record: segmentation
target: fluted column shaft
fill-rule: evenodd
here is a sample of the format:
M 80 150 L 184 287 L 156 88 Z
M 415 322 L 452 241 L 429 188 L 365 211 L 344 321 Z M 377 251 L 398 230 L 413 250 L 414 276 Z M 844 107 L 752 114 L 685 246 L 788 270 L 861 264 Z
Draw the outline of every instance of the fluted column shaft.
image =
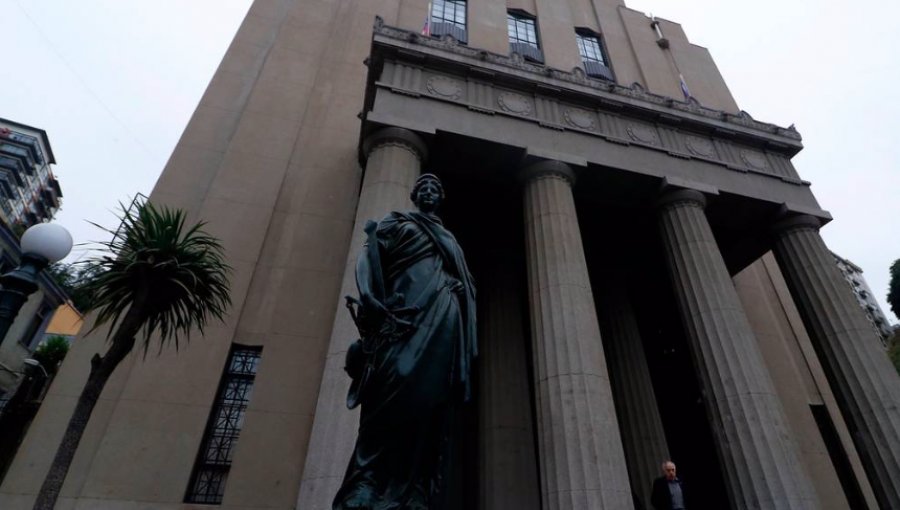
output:
M 701 193 L 689 190 L 667 192 L 660 202 L 659 219 L 668 265 L 695 366 L 700 379 L 719 457 L 724 470 L 733 509 L 813 509 L 812 488 L 800 464 L 795 443 L 790 439 L 785 417 L 757 343 L 704 213 L 705 199 Z
M 800 216 L 783 221 L 778 226 L 774 252 L 813 344 L 823 366 L 881 508 L 886 509 L 900 509 L 900 378 L 883 350 L 862 310 L 843 279 L 830 252 L 818 232 L 819 220 L 810 216 Z
M 621 441 L 612 398 L 594 302 L 589 280 L 571 187 L 572 172 L 564 163 L 545 161 L 527 168 L 523 172 L 529 296 L 539 434 L 540 466 L 543 510 L 616 510 L 633 508 Z
M 608 286 L 599 301 L 601 319 L 604 329 L 606 350 L 616 407 L 631 484 L 634 492 L 646 508 L 651 508 L 649 498 L 653 480 L 661 474 L 661 462 L 670 458 L 664 430 L 659 412 L 642 341 L 635 316 L 623 284 L 611 284 L 611 278 L 603 283 Z
M 346 408 L 346 397 L 351 381 L 343 369 L 347 349 L 358 333 L 344 303 L 344 295 L 356 295 L 355 270 L 357 257 L 365 237 L 363 229 L 368 220 L 380 221 L 387 213 L 396 210 L 403 211 L 411 209 L 410 193 L 426 156 L 425 143 L 411 131 L 398 128 L 385 128 L 366 138 L 364 149 L 368 156 L 353 229 L 351 247 L 348 253 L 323 374 L 301 484 L 297 507 L 306 510 L 330 510 L 333 499 L 341 483 L 355 443 L 359 419 L 359 408 L 351 411 Z
M 532 423 L 532 407 L 529 392 L 526 343 L 522 295 L 516 282 L 517 276 L 515 269 L 501 254 L 489 260 L 491 264 L 479 279 L 479 300 L 483 304 L 479 311 L 479 358 L 480 377 L 479 410 L 480 508 L 484 510 L 540 510 L 540 500 Z

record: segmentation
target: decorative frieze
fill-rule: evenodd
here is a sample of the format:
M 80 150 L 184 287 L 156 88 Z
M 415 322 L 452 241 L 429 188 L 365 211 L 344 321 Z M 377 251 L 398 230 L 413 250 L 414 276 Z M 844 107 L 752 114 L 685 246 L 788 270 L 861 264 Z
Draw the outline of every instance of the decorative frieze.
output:
M 565 107 L 563 111 L 565 122 L 568 126 L 583 130 L 591 131 L 595 131 L 598 126 L 597 114 L 593 112 L 579 108 L 573 107 Z
M 689 153 L 693 155 L 711 159 L 718 159 L 718 157 L 714 143 L 710 139 L 703 137 L 691 135 L 686 135 L 684 138 L 685 145 Z
M 492 84 L 473 79 L 469 79 L 467 83 L 467 101 L 469 109 L 490 114 L 494 114 L 494 89 Z
M 531 116 L 534 109 L 532 99 L 513 91 L 503 91 L 498 94 L 497 104 L 502 111 L 516 115 L 525 116 Z
M 455 79 L 439 75 L 435 75 L 428 78 L 425 83 L 426 88 L 429 93 L 436 96 L 456 101 L 460 100 L 463 96 L 463 82 Z
M 654 126 L 647 124 L 632 121 L 627 124 L 626 131 L 631 140 L 656 147 L 660 146 L 659 136 Z
M 571 130 L 602 137 L 611 142 L 663 151 L 672 157 L 703 160 L 740 172 L 748 172 L 775 177 L 794 184 L 803 184 L 788 157 L 768 148 L 746 146 L 735 140 L 735 132 L 727 129 L 717 129 L 712 137 L 687 129 L 677 116 L 662 114 L 646 118 L 635 118 L 625 114 L 625 110 L 608 101 L 598 99 L 591 110 L 583 104 L 576 104 L 562 100 L 560 90 L 547 87 L 527 90 L 497 87 L 487 80 L 496 79 L 496 75 L 472 72 L 468 77 L 436 72 L 423 67 L 424 62 L 403 62 L 386 60 L 379 78 L 376 84 L 393 92 L 420 98 L 429 98 L 456 103 L 478 112 L 513 116 L 523 121 L 535 122 L 546 128 L 558 130 Z

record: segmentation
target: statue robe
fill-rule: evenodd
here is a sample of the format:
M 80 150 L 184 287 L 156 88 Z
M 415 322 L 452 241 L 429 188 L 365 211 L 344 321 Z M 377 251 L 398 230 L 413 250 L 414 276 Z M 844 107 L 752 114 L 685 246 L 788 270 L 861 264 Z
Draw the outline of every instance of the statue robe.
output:
M 389 310 L 412 310 L 401 317 L 412 325 L 400 338 L 381 344 L 369 360 L 372 369 L 365 382 L 360 398 L 362 406 L 358 438 L 342 485 L 334 501 L 333 510 L 433 510 L 441 507 L 449 474 L 452 445 L 454 408 L 471 396 L 471 365 L 476 352 L 475 289 L 461 249 L 452 234 L 445 229 L 437 217 L 419 212 L 393 212 L 378 224 L 357 266 L 357 282 L 362 303 L 375 303 Z

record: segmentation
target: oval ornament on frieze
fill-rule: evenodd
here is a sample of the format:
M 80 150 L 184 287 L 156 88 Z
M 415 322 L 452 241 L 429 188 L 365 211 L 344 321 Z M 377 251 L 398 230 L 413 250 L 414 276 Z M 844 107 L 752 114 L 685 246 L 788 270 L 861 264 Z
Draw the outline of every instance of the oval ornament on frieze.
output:
M 703 157 L 715 157 L 716 153 L 712 142 L 707 139 L 695 136 L 686 136 L 686 146 L 691 153 Z
M 462 86 L 460 82 L 443 76 L 431 76 L 426 82 L 426 88 L 430 94 L 450 99 L 455 100 L 461 99 L 462 94 Z
M 532 110 L 532 106 L 529 100 L 523 95 L 512 92 L 501 92 L 498 97 L 498 103 L 502 110 L 512 113 L 522 115 L 530 115 Z
M 748 150 L 745 149 L 740 151 L 740 157 L 750 167 L 757 170 L 764 170 L 768 169 L 768 163 L 764 154 L 756 151 Z
M 596 122 L 594 114 L 588 111 L 575 108 L 567 108 L 564 112 L 564 117 L 567 123 L 575 127 L 587 130 L 593 130 L 596 126 Z
M 633 140 L 650 145 L 659 145 L 659 139 L 658 135 L 652 127 L 639 124 L 630 124 L 626 130 L 628 134 Z

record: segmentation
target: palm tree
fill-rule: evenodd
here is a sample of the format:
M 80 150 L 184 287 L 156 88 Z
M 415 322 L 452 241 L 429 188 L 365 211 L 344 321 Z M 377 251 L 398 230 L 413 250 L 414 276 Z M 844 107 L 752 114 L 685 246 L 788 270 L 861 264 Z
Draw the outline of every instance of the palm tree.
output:
M 182 211 L 156 207 L 145 201 L 123 209 L 122 225 L 116 230 L 102 229 L 112 234 L 112 240 L 103 244 L 103 254 L 86 263 L 93 277 L 83 285 L 91 297 L 89 309 L 97 312 L 92 331 L 105 324 L 109 324 L 108 349 L 104 355 L 94 354 L 89 375 L 33 509 L 53 509 L 83 433 L 96 403 L 107 381 L 118 365 L 132 350 L 139 336 L 146 356 L 152 338 L 158 338 L 159 349 L 173 342 L 177 350 L 180 337 L 186 338 L 195 327 L 201 334 L 210 317 L 220 320 L 230 304 L 228 276 L 230 269 L 224 260 L 222 247 L 218 240 L 202 231 L 204 223 L 199 223 L 189 228 L 185 227 L 185 215 Z

